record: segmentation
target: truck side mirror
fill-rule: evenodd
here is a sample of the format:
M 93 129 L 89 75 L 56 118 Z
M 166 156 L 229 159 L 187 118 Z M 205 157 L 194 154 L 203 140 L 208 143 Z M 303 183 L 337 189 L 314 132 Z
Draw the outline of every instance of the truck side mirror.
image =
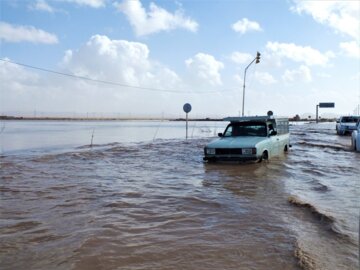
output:
M 220 137 L 223 137 L 223 133 L 218 133 L 219 138 Z

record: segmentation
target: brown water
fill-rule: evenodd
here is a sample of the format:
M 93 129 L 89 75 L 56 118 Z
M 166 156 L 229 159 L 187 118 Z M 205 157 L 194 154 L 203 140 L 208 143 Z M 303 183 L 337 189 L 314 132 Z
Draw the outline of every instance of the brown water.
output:
M 334 123 L 314 125 L 296 125 L 291 127 L 291 140 L 293 147 L 289 153 L 261 164 L 207 164 L 202 162 L 203 146 L 212 139 L 202 136 L 186 140 L 180 138 L 151 140 L 131 143 L 104 143 L 91 148 L 86 145 L 60 151 L 37 150 L 3 153 L 1 157 L 0 192 L 0 269 L 7 269 L 358 269 L 359 253 L 360 153 L 350 152 L 350 137 L 336 136 Z M 165 125 L 160 133 L 175 127 Z

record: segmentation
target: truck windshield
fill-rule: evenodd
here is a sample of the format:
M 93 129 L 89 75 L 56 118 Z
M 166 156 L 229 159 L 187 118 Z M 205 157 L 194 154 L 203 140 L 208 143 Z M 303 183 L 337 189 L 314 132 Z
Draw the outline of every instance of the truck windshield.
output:
M 267 135 L 267 131 L 266 124 L 262 122 L 240 122 L 238 123 L 232 123 L 228 125 L 224 133 L 224 137 L 229 137 L 248 136 L 255 136 L 266 137 Z
M 360 118 L 358 117 L 343 117 L 341 120 L 341 122 L 346 123 L 356 123 Z

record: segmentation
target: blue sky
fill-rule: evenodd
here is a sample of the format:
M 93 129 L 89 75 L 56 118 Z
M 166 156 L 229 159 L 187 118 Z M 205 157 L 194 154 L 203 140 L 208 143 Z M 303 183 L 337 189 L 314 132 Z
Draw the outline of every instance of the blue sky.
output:
M 260 64 L 251 64 L 246 77 L 245 114 L 260 115 L 271 109 L 275 114 L 289 116 L 315 113 L 316 104 L 320 102 L 335 102 L 335 109 L 322 109 L 319 114 L 353 114 L 360 102 L 360 1 L 299 1 L 295 0 L 253 1 L 198 1 L 80 0 L 56 0 L 12 1 L 1 0 L 0 7 L 0 113 L 31 114 L 35 111 L 47 115 L 64 114 L 95 114 L 125 116 L 161 116 L 178 117 L 183 115 L 182 106 L 185 102 L 192 103 L 191 117 L 220 117 L 239 114 L 242 109 L 243 80 L 245 67 L 254 59 L 258 50 L 261 54 Z M 14 62 L 90 79 L 91 81 L 58 75 L 14 64 Z M 98 81 L 112 82 L 107 84 Z

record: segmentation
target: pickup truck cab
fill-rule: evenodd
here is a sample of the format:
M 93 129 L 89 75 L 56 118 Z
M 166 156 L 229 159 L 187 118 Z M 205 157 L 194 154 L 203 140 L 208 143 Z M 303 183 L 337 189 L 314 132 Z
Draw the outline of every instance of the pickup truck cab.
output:
M 219 138 L 206 145 L 204 149 L 204 161 L 258 161 L 267 160 L 274 156 L 278 155 L 283 152 L 288 150 L 290 146 L 289 137 L 289 122 L 287 118 L 275 118 L 271 115 L 266 116 L 242 117 L 232 117 L 224 118 L 225 121 L 230 121 L 224 132 L 218 134 Z
M 351 134 L 356 128 L 356 123 L 359 121 L 360 117 L 360 116 L 341 116 L 336 122 L 336 131 L 338 135 L 342 135 Z

